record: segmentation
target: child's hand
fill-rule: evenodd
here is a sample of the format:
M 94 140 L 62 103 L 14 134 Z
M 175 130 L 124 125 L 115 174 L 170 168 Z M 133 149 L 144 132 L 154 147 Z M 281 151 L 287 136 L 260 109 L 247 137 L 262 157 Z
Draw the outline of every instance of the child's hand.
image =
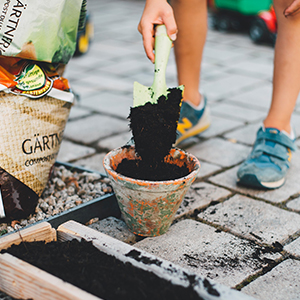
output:
M 165 24 L 167 31 L 168 35 L 172 41 L 176 41 L 177 27 L 174 16 L 172 7 L 168 4 L 166 0 L 146 0 L 145 8 L 138 26 L 138 31 L 142 34 L 144 47 L 147 57 L 154 63 L 155 56 L 153 52 L 154 46 L 154 33 L 155 35 L 154 25 L 159 24 Z
M 287 18 L 289 16 L 293 16 L 300 12 L 300 0 L 294 0 L 291 4 L 291 5 L 286 8 L 284 12 L 284 14 Z

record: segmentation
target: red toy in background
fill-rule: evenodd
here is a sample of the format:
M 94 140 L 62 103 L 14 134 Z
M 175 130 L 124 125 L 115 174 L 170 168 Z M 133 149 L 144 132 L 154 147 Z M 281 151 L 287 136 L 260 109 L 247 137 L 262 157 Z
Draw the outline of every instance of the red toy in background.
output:
M 208 5 L 211 15 L 211 19 L 213 28 L 222 31 L 247 31 L 252 41 L 256 43 L 270 43 L 274 45 L 276 39 L 277 29 L 277 22 L 275 12 L 272 4 L 272 0 L 208 0 Z

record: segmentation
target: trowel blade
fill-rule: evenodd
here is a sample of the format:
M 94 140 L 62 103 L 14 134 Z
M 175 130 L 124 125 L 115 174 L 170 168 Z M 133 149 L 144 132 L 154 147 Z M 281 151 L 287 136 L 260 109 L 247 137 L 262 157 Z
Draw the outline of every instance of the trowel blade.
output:
M 134 82 L 133 95 L 133 107 L 141 106 L 148 102 L 153 102 L 152 96 L 153 94 L 152 88 L 150 87 L 145 86 L 137 82 Z

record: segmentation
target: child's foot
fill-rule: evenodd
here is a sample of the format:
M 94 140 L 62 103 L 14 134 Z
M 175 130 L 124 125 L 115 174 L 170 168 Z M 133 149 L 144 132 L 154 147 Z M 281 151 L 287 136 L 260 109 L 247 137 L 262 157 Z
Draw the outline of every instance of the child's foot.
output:
M 210 115 L 206 97 L 202 97 L 204 102 L 200 110 L 198 110 L 192 107 L 188 102 L 184 101 L 182 103 L 177 129 L 177 136 L 176 145 L 177 145 L 187 138 L 194 136 L 206 130 L 210 125 Z
M 273 189 L 281 187 L 285 182 L 285 176 L 290 166 L 290 162 L 292 155 L 291 151 L 295 151 L 296 147 L 295 142 L 286 134 L 274 128 L 260 128 L 257 133 L 257 137 L 251 153 L 245 161 L 241 165 L 237 173 L 237 182 L 242 185 L 251 187 Z

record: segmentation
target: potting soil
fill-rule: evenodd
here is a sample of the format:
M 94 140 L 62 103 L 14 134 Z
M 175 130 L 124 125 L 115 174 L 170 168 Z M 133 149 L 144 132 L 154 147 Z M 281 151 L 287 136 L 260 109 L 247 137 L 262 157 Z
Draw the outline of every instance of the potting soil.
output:
M 116 172 L 117 172 L 128 177 L 141 180 L 160 181 L 173 180 L 187 176 L 190 172 L 186 165 L 180 167 L 174 164 L 166 163 L 162 161 L 159 163 L 154 163 L 150 165 L 148 161 L 138 160 L 133 160 L 123 159 L 121 163 L 117 166 Z
M 117 170 L 121 174 L 137 179 L 152 180 L 169 180 L 183 177 L 190 172 L 185 168 L 179 168 L 174 165 L 164 163 L 164 157 L 169 154 L 172 147 L 176 140 L 176 132 L 180 111 L 182 96 L 182 90 L 178 88 L 169 88 L 167 98 L 163 95 L 159 97 L 157 103 L 152 103 L 148 102 L 144 105 L 131 108 L 129 117 L 130 123 L 130 127 L 135 145 L 136 153 L 141 157 L 141 161 L 122 161 Z M 121 166 L 124 162 L 125 166 Z
M 7 252 L 74 285 L 96 296 L 107 300 L 122 299 L 126 300 L 161 299 L 171 299 L 175 300 L 190 299 L 202 299 L 192 288 L 194 278 L 190 278 L 191 285 L 186 288 L 176 285 L 149 272 L 135 267 L 129 263 L 124 263 L 112 256 L 103 253 L 93 246 L 91 242 L 73 240 L 65 242 L 51 242 L 46 244 L 43 242 L 22 242 L 21 244 L 12 246 L 6 250 L 2 250 L 1 253 Z

